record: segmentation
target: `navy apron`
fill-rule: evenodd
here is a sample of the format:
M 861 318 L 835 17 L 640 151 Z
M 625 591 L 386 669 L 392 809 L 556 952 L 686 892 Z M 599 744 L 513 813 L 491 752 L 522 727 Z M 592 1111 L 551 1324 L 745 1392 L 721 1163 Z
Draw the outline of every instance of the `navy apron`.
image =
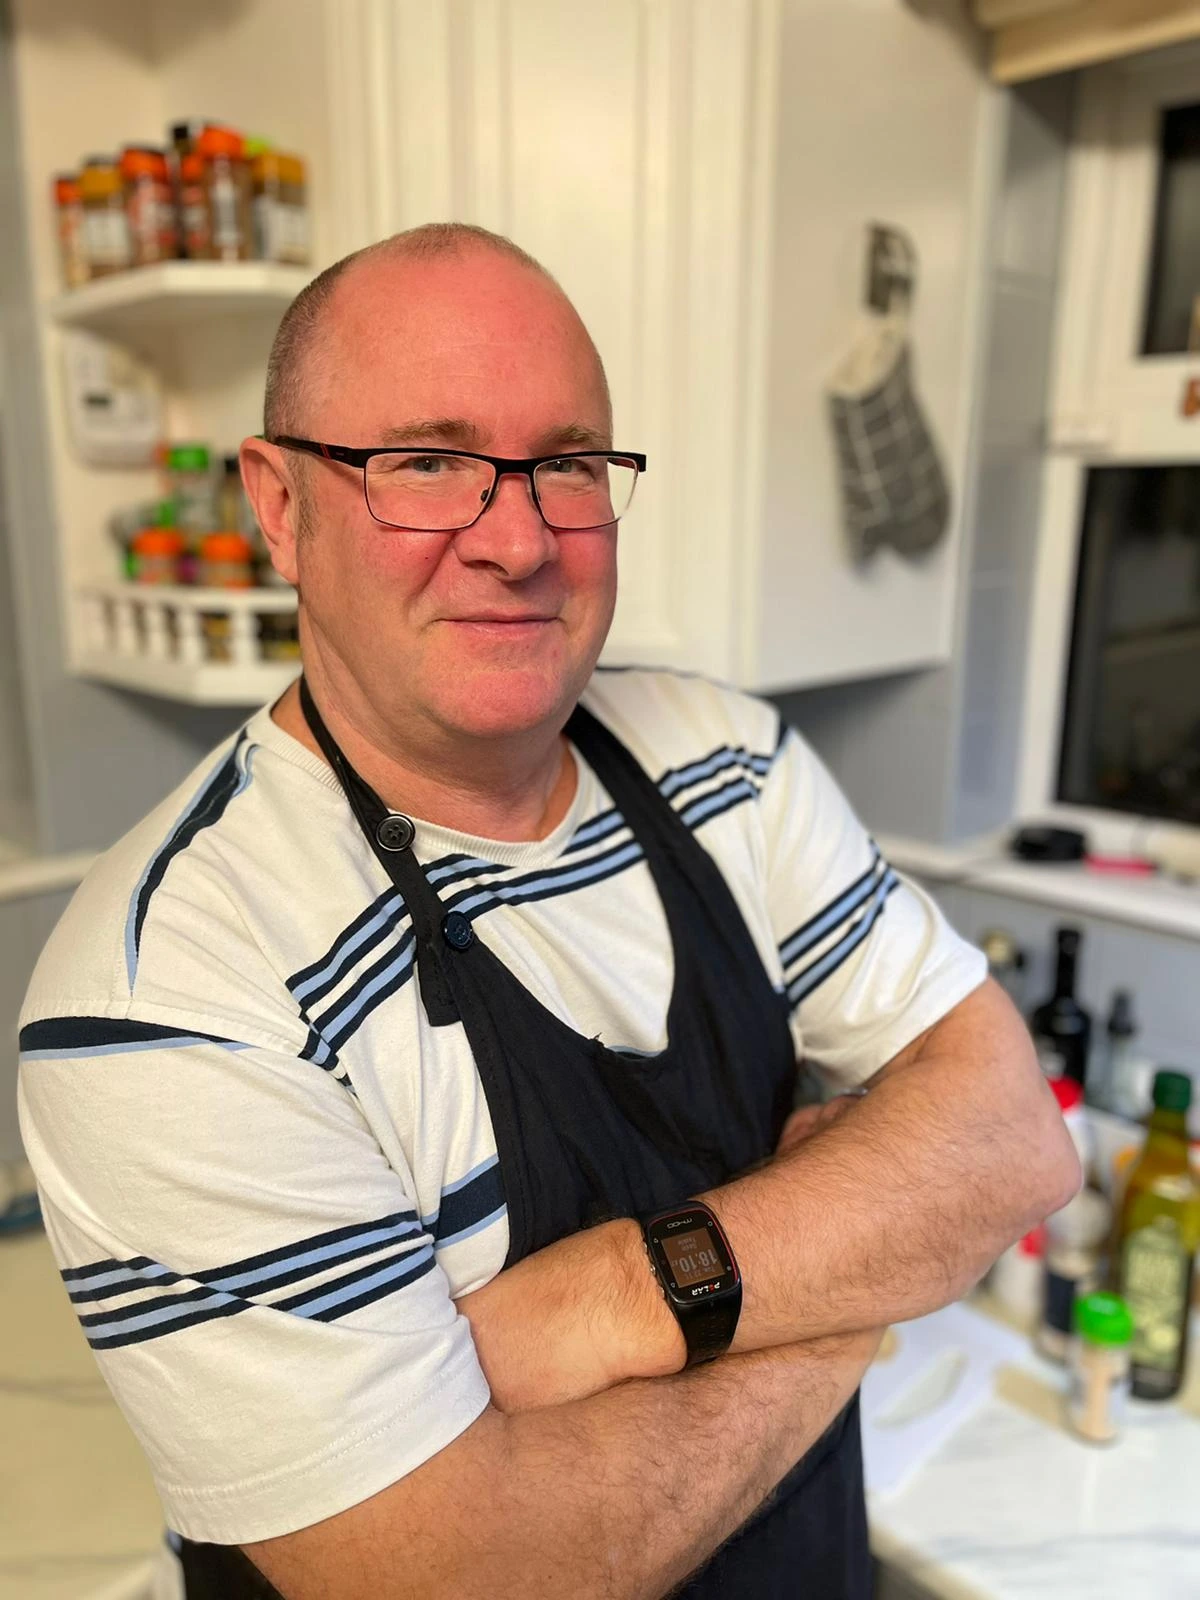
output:
M 496 1139 L 511 1237 L 505 1266 L 598 1222 L 668 1206 L 718 1186 L 772 1155 L 792 1104 L 797 1068 L 785 997 L 771 983 L 732 894 L 713 860 L 628 750 L 587 709 L 577 707 L 565 731 L 596 773 L 644 853 L 665 913 L 675 957 L 665 1051 L 650 1056 L 613 1050 L 574 1031 L 526 990 L 475 933 L 469 918 L 439 898 L 410 848 L 411 834 L 348 764 L 323 724 L 302 681 L 303 710 L 378 858 L 404 898 L 414 929 L 420 995 L 431 1026 L 463 1024 L 483 1084 Z M 857 1399 L 851 1402 L 754 1517 L 675 1593 L 677 1600 L 869 1600 L 871 1585 Z M 276 1592 L 237 1550 L 182 1541 L 188 1599 L 272 1597 Z

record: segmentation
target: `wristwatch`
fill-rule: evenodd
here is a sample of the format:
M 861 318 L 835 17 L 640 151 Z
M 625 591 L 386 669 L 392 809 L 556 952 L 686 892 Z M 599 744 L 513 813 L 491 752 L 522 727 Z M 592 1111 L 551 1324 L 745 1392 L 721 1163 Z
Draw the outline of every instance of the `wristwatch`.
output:
M 677 1319 L 685 1339 L 688 1366 L 711 1360 L 728 1351 L 737 1327 L 742 1303 L 742 1277 L 717 1217 L 706 1205 L 693 1201 L 672 1209 L 653 1212 L 639 1219 L 651 1265 L 666 1300 Z

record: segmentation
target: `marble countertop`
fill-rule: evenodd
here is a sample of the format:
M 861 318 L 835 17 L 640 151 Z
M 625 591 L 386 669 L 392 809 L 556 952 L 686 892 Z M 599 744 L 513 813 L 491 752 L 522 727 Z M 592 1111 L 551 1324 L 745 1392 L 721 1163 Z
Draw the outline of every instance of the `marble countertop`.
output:
M 987 1399 L 902 1490 L 871 1503 L 872 1544 L 879 1557 L 941 1600 L 1086 1600 L 1115 1594 L 1126 1600 L 1195 1600 L 1200 1594 L 1200 1419 L 1177 1407 L 1133 1406 L 1125 1437 L 1109 1450 L 1087 1446 L 1009 1399 Z M 0 1243 L 0 1600 L 148 1600 L 154 1556 L 162 1537 L 161 1509 L 140 1449 L 103 1384 L 40 1231 Z M 1030 1351 L 1026 1373 L 1045 1390 L 1060 1374 Z
M 1020 1404 L 1021 1382 L 1012 1384 L 1019 1400 L 987 1398 L 902 1489 L 871 1501 L 872 1544 L 877 1556 L 940 1600 L 1094 1600 L 1113 1595 L 1125 1600 L 1195 1600 L 1200 1594 L 1200 1421 L 1194 1411 L 1200 1349 L 1195 1346 L 1188 1407 L 1130 1402 L 1123 1436 L 1108 1448 L 1086 1444 L 1037 1412 L 1050 1410 L 1051 1394 L 1065 1386 L 1065 1372 L 1029 1349 L 1016 1375 L 1039 1403 Z

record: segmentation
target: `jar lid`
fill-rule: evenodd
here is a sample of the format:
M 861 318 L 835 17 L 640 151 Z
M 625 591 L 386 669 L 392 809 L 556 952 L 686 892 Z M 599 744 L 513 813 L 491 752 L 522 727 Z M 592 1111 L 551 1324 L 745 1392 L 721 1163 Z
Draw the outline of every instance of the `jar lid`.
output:
M 1134 1332 L 1133 1319 L 1128 1306 L 1122 1298 L 1111 1293 L 1100 1292 L 1082 1297 L 1075 1302 L 1074 1313 L 1075 1328 L 1080 1337 L 1091 1343 L 1111 1347 L 1127 1346 L 1132 1340 Z
M 106 156 L 88 157 L 80 173 L 80 189 L 83 196 L 101 197 L 120 193 L 122 182 L 120 172 L 114 159 Z
M 181 178 L 189 183 L 202 179 L 204 166 L 203 157 L 193 152 L 185 155 L 181 158 L 179 169 Z
M 235 532 L 215 532 L 203 537 L 200 543 L 200 556 L 203 561 L 240 563 L 250 561 L 253 553 L 252 547 L 247 539 Z
M 168 467 L 170 471 L 179 473 L 194 472 L 207 472 L 210 467 L 210 457 L 208 448 L 205 444 L 191 443 L 171 447 L 168 453 Z
M 57 201 L 63 204 L 78 200 L 80 196 L 80 187 L 77 175 L 73 173 L 64 173 L 56 176 L 54 180 L 54 190 Z
M 1190 1077 L 1182 1072 L 1170 1070 L 1161 1070 L 1155 1074 L 1153 1093 L 1153 1101 L 1156 1108 L 1176 1112 L 1187 1112 L 1190 1106 L 1192 1095 L 1192 1085 Z
M 208 123 L 203 129 L 196 141 L 196 150 L 202 157 L 222 156 L 242 158 L 244 151 L 244 140 L 241 134 L 229 128 Z
M 1063 1077 L 1050 1081 L 1050 1087 L 1064 1116 L 1082 1107 L 1084 1103 L 1084 1090 L 1082 1085 L 1074 1080 Z
M 120 170 L 127 177 L 144 176 L 163 177 L 167 175 L 166 157 L 160 149 L 147 146 L 125 146 L 120 155 Z
M 132 548 L 138 555 L 153 556 L 177 556 L 185 550 L 184 536 L 174 529 L 161 527 L 144 528 L 136 534 L 132 541 Z

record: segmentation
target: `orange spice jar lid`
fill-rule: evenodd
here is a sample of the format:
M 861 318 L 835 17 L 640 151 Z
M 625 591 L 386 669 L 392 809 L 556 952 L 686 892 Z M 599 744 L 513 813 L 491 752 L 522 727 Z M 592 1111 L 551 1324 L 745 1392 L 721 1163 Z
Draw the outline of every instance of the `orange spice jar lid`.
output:
M 131 548 L 138 556 L 161 556 L 168 557 L 181 555 L 186 547 L 184 536 L 176 530 L 163 528 L 146 528 L 137 533 L 132 540 Z
M 80 186 L 76 173 L 58 175 L 54 180 L 54 188 L 55 198 L 58 204 L 63 205 L 79 202 L 80 196 Z
M 216 124 L 207 124 L 202 130 L 196 141 L 196 151 L 201 157 L 208 158 L 219 156 L 242 158 L 244 154 L 244 140 L 242 135 L 234 130 Z
M 200 542 L 200 557 L 202 561 L 209 562 L 237 563 L 250 562 L 253 557 L 253 548 L 246 538 L 235 532 L 216 532 L 204 536 Z
M 168 172 L 165 155 L 158 148 L 139 146 L 126 146 L 121 153 L 119 164 L 122 175 L 127 178 L 147 176 L 159 179 L 166 179 Z

